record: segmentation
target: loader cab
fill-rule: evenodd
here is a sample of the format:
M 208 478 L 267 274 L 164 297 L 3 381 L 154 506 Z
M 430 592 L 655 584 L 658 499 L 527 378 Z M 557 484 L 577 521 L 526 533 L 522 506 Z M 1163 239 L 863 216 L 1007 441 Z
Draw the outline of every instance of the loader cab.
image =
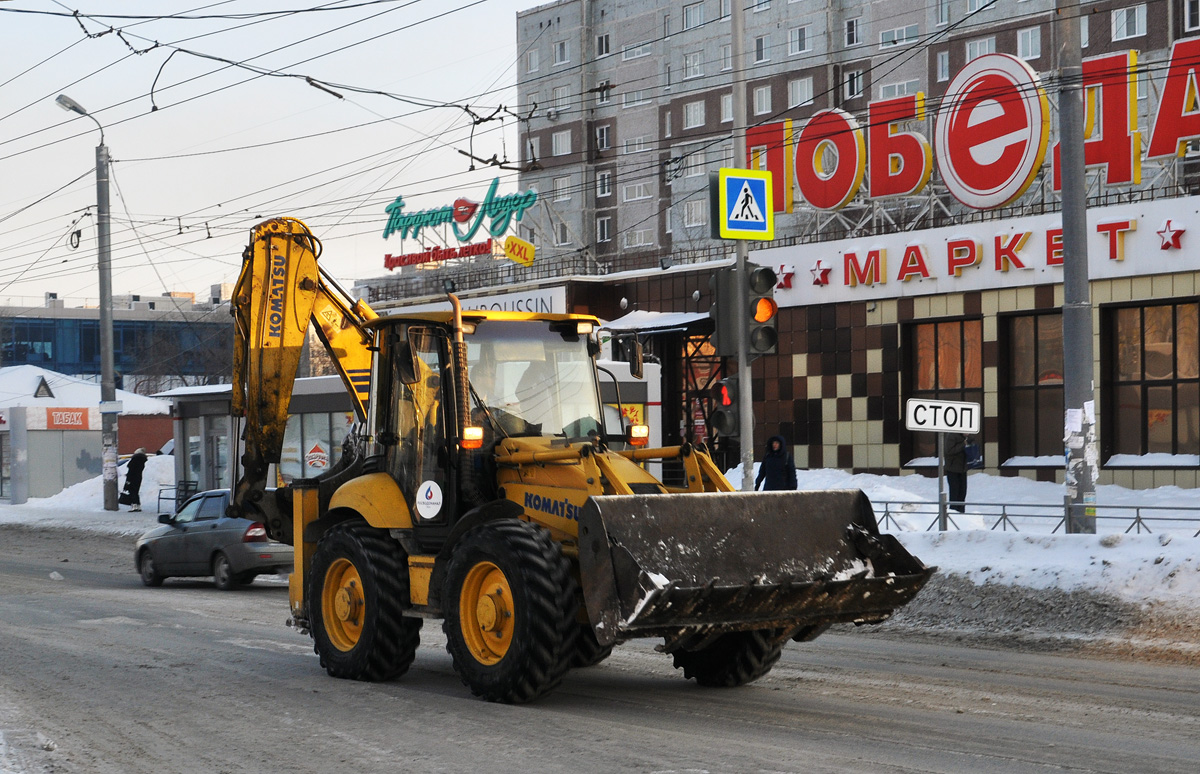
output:
M 532 445 L 553 446 L 592 440 L 603 435 L 604 429 L 593 358 L 592 324 L 574 319 L 530 319 L 526 316 L 505 314 L 470 317 L 464 324 L 467 364 L 467 396 L 455 395 L 453 325 L 441 320 L 398 320 L 380 328 L 379 381 L 375 423 L 377 440 L 382 448 L 384 469 L 397 481 L 412 515 L 418 540 L 428 549 L 437 549 L 462 513 L 497 499 L 495 449 L 497 442 L 510 437 Z M 484 429 L 483 448 L 470 451 L 458 449 L 458 428 L 464 423 Z M 459 405 L 470 411 L 465 422 L 459 422 Z

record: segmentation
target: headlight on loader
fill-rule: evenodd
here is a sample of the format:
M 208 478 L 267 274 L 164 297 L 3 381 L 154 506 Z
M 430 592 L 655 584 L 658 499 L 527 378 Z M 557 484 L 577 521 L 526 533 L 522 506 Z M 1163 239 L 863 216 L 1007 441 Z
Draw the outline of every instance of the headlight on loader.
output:
M 626 440 L 629 445 L 634 446 L 644 446 L 648 445 L 649 437 L 649 429 L 647 425 L 635 424 L 628 427 Z
M 461 443 L 461 448 L 470 450 L 483 448 L 483 428 L 479 426 L 468 426 L 463 428 Z

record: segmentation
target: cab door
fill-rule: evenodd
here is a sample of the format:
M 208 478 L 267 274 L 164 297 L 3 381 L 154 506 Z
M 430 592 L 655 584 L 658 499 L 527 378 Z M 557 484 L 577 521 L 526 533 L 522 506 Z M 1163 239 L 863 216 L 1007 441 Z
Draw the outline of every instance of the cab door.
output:
M 448 370 L 449 353 L 447 332 L 437 326 L 414 325 L 398 326 L 397 334 L 387 337 L 385 362 L 390 366 L 390 381 L 380 438 L 388 446 L 385 456 L 387 469 L 398 483 L 409 507 L 420 543 L 436 547 L 453 522 L 456 505 L 450 471 L 452 429 L 453 383 Z M 416 362 L 416 381 L 406 385 L 402 379 L 401 361 Z M 409 361 L 409 351 L 416 357 Z

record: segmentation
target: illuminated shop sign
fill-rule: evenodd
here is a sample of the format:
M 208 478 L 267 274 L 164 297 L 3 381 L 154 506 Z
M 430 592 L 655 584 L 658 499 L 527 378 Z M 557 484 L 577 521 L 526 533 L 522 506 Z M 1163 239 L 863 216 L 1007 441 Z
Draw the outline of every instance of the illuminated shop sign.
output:
M 399 234 L 402 238 L 419 237 L 422 229 L 450 226 L 455 238 L 460 242 L 470 242 L 487 219 L 486 231 L 493 237 L 501 237 L 512 223 L 520 221 L 525 211 L 534 205 L 537 199 L 537 192 L 533 189 L 513 194 L 496 196 L 500 178 L 495 178 L 491 184 L 483 202 L 479 203 L 461 197 L 450 206 L 413 212 L 404 212 L 404 198 L 399 197 L 385 208 L 389 217 L 383 233 L 384 240 L 394 234 Z
M 861 194 L 872 201 L 918 194 L 928 185 L 935 161 L 946 188 L 964 205 L 982 210 L 1005 206 L 1022 197 L 1048 158 L 1051 163 L 1055 190 L 1061 188 L 1057 145 L 1050 145 L 1050 107 L 1040 77 L 1022 60 L 1007 54 L 989 54 L 970 61 L 950 82 L 935 119 L 933 144 L 923 133 L 902 129 L 903 123 L 926 118 L 924 94 L 870 102 L 865 129 L 853 115 L 838 109 L 819 110 L 804 123 L 787 120 L 750 128 L 747 133 L 748 160 L 753 167 L 771 170 L 778 180 L 793 181 L 801 199 L 819 210 L 839 210 Z M 1133 50 L 1085 59 L 1082 72 L 1085 95 L 1085 163 L 1089 169 L 1103 169 L 1103 182 L 1109 186 L 1140 184 L 1143 139 L 1137 127 L 1137 54 Z M 1182 156 L 1188 142 L 1200 137 L 1200 38 L 1175 42 L 1159 104 L 1150 121 L 1151 131 L 1144 158 L 1156 160 Z M 773 204 L 776 211 L 793 211 L 793 185 L 776 185 Z
M 796 272 L 790 287 L 776 286 L 776 299 L 782 306 L 999 289 L 1062 282 L 1063 253 L 1061 216 L 1055 213 L 984 222 L 752 251 L 753 262 Z M 1141 277 L 1200 270 L 1200 252 L 1193 241 L 1200 235 L 1200 197 L 1193 196 L 1091 208 L 1087 214 L 1088 276 L 1094 280 Z

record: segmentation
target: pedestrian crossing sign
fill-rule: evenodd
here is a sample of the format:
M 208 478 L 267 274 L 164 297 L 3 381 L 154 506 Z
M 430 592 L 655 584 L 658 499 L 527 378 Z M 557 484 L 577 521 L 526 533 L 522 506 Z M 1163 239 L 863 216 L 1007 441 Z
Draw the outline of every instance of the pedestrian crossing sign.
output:
M 717 212 L 719 237 L 725 239 L 774 240 L 774 222 L 772 202 L 772 172 L 762 170 L 720 168 L 717 175 L 716 195 L 718 200 Z

